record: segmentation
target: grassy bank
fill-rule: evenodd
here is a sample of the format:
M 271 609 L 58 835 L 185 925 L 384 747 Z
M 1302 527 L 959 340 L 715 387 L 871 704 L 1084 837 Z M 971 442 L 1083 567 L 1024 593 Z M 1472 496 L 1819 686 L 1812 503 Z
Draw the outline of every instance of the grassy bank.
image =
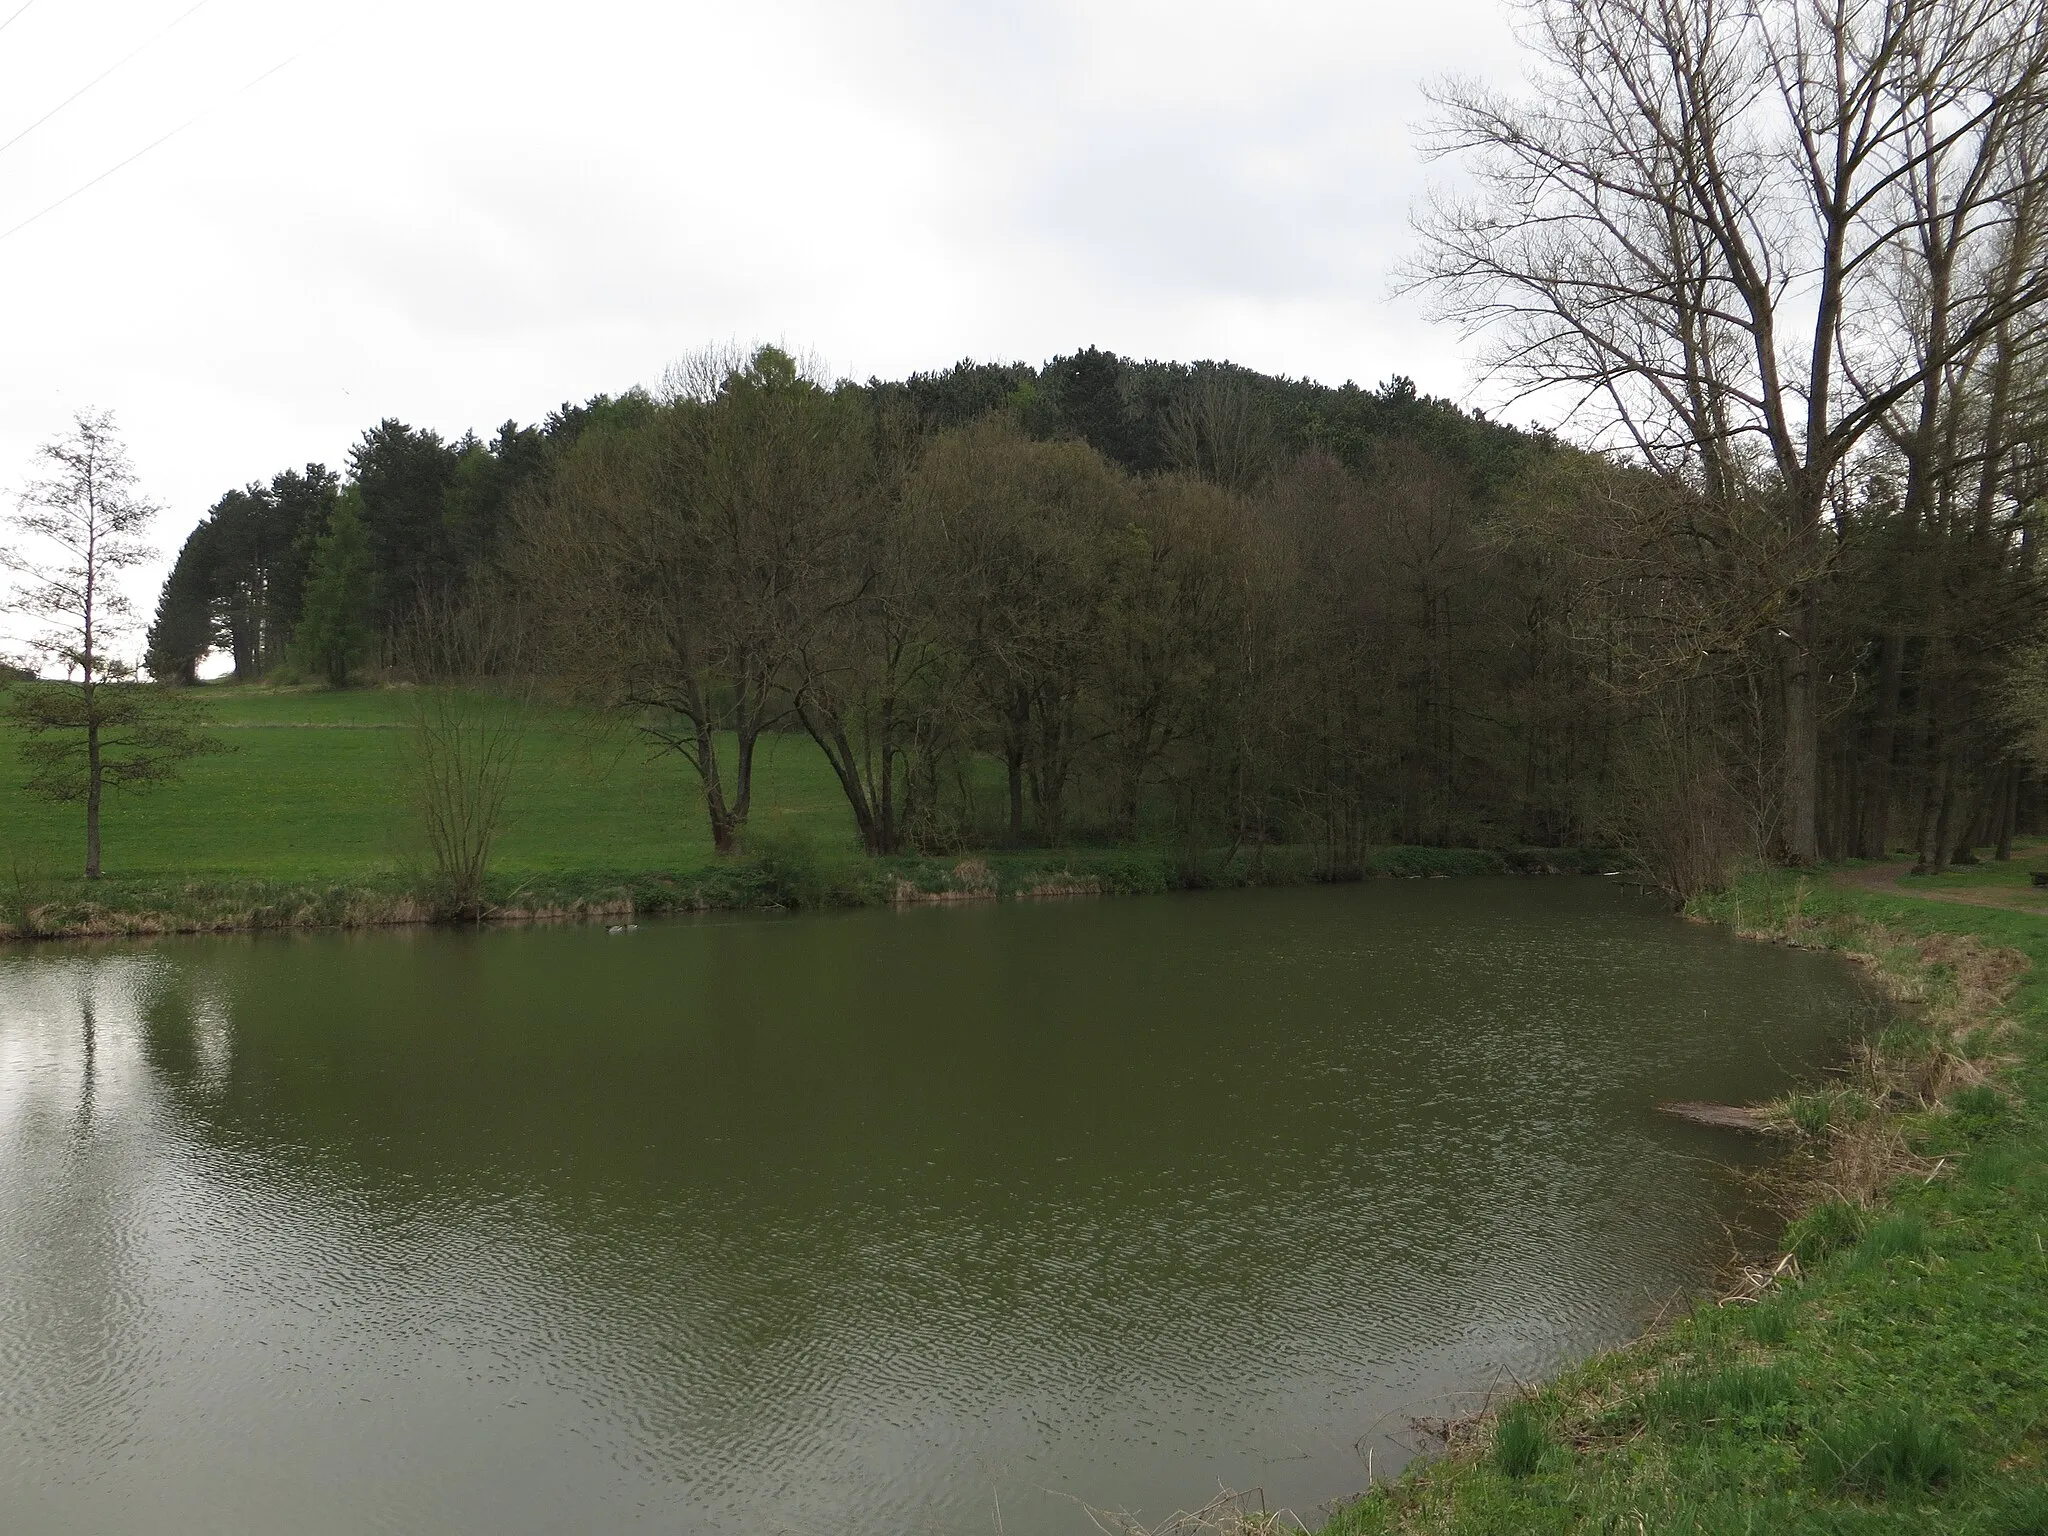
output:
M 794 910 L 1155 892 L 1308 883 L 1323 876 L 1306 849 L 1272 848 L 1259 855 L 1145 849 L 996 852 L 959 857 L 871 859 L 803 835 L 756 836 L 749 855 L 678 869 L 565 868 L 498 872 L 487 882 L 486 920 L 613 920 L 711 910 Z M 418 879 L 399 870 L 373 871 L 352 879 L 210 876 L 110 876 L 99 881 L 0 874 L 0 938 L 51 938 L 318 928 L 358 928 L 437 921 L 439 915 L 419 893 Z M 1484 874 L 1591 872 L 1611 857 L 1596 850 L 1457 850 L 1391 847 L 1371 851 L 1364 877 L 1416 878 Z
M 229 751 L 193 761 L 181 783 L 111 800 L 105 823 L 107 877 L 90 885 L 75 876 L 82 856 L 81 811 L 28 797 L 15 737 L 0 725 L 0 936 L 82 936 L 299 927 L 360 927 L 434 920 L 407 800 L 408 695 L 403 691 L 214 687 L 201 695 Z M 1239 850 L 1234 854 L 1151 848 L 1018 851 L 966 857 L 867 860 L 854 853 L 851 815 L 823 757 L 806 737 L 769 737 L 758 754 L 748 856 L 714 858 L 697 785 L 680 757 L 651 754 L 639 738 L 567 709 L 538 709 L 531 718 L 484 901 L 495 919 L 616 918 L 688 910 L 813 907 L 1291 883 L 1318 878 L 1316 861 L 1306 849 Z M 1361 874 L 1418 876 L 1606 867 L 1600 852 L 1386 848 L 1372 851 Z
M 1698 905 L 1697 915 L 1761 937 L 1858 956 L 1895 1008 L 1837 1079 L 1769 1107 L 1766 1119 L 1786 1141 L 1782 1193 L 1804 1213 L 1788 1228 L 1783 1250 L 1638 1344 L 1600 1357 L 1491 1414 L 1448 1427 L 1448 1452 L 1341 1512 L 1326 1536 L 1374 1533 L 1818 1533 L 1943 1532 L 2048 1536 L 2048 1073 L 2048 920 L 1942 893 L 2020 884 L 2013 870 L 1966 871 L 1916 887 L 1860 868 L 1823 879 L 1760 875 Z

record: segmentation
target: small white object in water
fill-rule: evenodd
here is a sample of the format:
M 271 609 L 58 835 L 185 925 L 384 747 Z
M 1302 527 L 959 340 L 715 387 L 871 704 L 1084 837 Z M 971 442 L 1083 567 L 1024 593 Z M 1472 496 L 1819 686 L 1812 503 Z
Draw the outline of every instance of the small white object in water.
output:
M 607 930 L 609 935 L 618 935 L 627 931 L 623 926 L 617 925 L 612 925 Z

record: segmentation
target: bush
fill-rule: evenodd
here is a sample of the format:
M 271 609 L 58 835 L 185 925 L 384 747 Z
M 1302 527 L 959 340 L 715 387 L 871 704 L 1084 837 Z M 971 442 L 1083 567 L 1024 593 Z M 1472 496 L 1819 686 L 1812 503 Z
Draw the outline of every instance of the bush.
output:
M 748 882 L 758 903 L 797 909 L 810 909 L 859 903 L 857 856 L 852 849 L 822 846 L 810 829 L 799 824 L 775 828 L 749 829 L 746 836 Z
M 1423 847 L 1402 845 L 1377 849 L 1368 854 L 1364 868 L 1367 874 L 1403 877 L 1434 876 L 1466 876 L 1507 873 L 1508 865 L 1501 855 L 1491 850 Z
M 1516 1403 L 1501 1415 L 1496 1428 L 1494 1443 L 1494 1459 L 1500 1471 L 1510 1478 L 1521 1479 L 1532 1475 L 1553 1443 L 1548 1430 L 1530 1403 Z
M 4 901 L 6 915 L 19 937 L 44 937 L 52 931 L 48 910 L 60 899 L 57 884 L 45 871 L 27 864 L 18 858 L 13 863 L 11 884 Z
M 1915 1408 L 1895 1408 L 1868 1415 L 1842 1419 L 1816 1433 L 1813 1463 L 1824 1484 L 1838 1489 L 1869 1493 L 1887 1493 L 1928 1489 L 1951 1480 L 1958 1470 L 1959 1454 L 1954 1437 L 1946 1427 L 1928 1420 Z

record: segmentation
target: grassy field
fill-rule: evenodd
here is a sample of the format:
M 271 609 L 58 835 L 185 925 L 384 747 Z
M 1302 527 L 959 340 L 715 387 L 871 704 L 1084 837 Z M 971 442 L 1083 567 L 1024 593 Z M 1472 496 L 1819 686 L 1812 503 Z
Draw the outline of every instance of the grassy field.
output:
M 405 691 L 209 686 L 200 695 L 228 751 L 194 760 L 179 783 L 110 798 L 104 821 L 104 879 L 84 882 L 82 809 L 29 797 L 14 734 L 0 728 L 0 934 L 40 937 L 419 922 L 448 915 L 435 907 L 408 803 L 409 696 Z M 747 858 L 715 859 L 695 775 L 678 755 L 653 753 L 637 734 L 564 709 L 541 709 L 532 718 L 483 900 L 489 917 L 607 917 L 680 909 L 833 905 L 1082 892 L 1137 892 L 1213 884 L 1294 883 L 1317 875 L 1306 848 L 1192 855 L 1184 848 L 1030 850 L 973 857 L 862 859 L 849 812 L 822 753 L 804 735 L 771 736 L 758 747 Z M 1602 852 L 1389 848 L 1370 855 L 1367 873 L 1421 876 L 1606 865 Z M 999 768 L 986 764 L 994 807 Z
M 1526 1533 L 1955 1533 L 1959 1536 L 2048 1536 L 2048 929 L 2020 864 L 1901 879 L 1903 866 L 1854 866 L 1815 877 L 1757 876 L 1699 905 L 1699 915 L 1782 941 L 1860 954 L 1899 1009 L 1838 1080 L 1769 1109 L 1789 1151 L 1782 1174 L 1807 1208 L 1785 1237 L 1786 1259 L 1764 1263 L 1641 1344 L 1599 1358 L 1493 1414 L 1451 1427 L 1450 1453 L 1352 1505 L 1329 1525 L 1326 1536 L 1397 1532 L 1522 1536 Z
M 110 798 L 104 821 L 105 869 L 112 877 L 354 880 L 405 865 L 411 834 L 405 801 L 406 694 L 397 690 L 268 689 L 215 686 L 202 693 L 229 752 L 194 760 L 180 783 Z M 644 742 L 564 709 L 539 712 L 526 745 L 496 866 L 507 876 L 583 870 L 635 871 L 700 867 L 712 856 L 700 788 L 685 762 L 673 755 L 651 757 Z M 0 725 L 0 878 L 22 864 L 43 878 L 63 878 L 83 864 L 82 810 L 30 798 L 19 787 L 25 775 L 10 727 Z M 755 770 L 756 816 L 763 825 L 810 825 L 825 840 L 851 838 L 851 818 L 821 753 L 802 735 L 765 742 Z

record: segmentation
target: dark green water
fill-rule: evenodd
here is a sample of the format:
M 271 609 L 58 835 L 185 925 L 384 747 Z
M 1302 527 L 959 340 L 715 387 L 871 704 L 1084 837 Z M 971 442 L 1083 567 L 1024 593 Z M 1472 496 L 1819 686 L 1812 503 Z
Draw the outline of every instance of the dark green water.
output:
M 1758 1097 L 1825 1056 L 1857 1001 L 1845 967 L 1675 921 L 1600 880 L 1470 881 L 644 926 L 629 936 L 582 929 L 170 942 L 148 947 L 15 951 L 0 957 L 0 1527 L 9 1532 L 991 1532 L 1090 1531 L 1078 1501 L 1162 1515 L 1231 1484 L 1306 1512 L 1402 1459 L 1409 1415 L 1450 1412 L 1494 1380 L 1535 1375 L 1627 1334 L 1724 1256 L 1745 1212 L 1736 1139 L 1654 1114 L 1659 1099 Z

